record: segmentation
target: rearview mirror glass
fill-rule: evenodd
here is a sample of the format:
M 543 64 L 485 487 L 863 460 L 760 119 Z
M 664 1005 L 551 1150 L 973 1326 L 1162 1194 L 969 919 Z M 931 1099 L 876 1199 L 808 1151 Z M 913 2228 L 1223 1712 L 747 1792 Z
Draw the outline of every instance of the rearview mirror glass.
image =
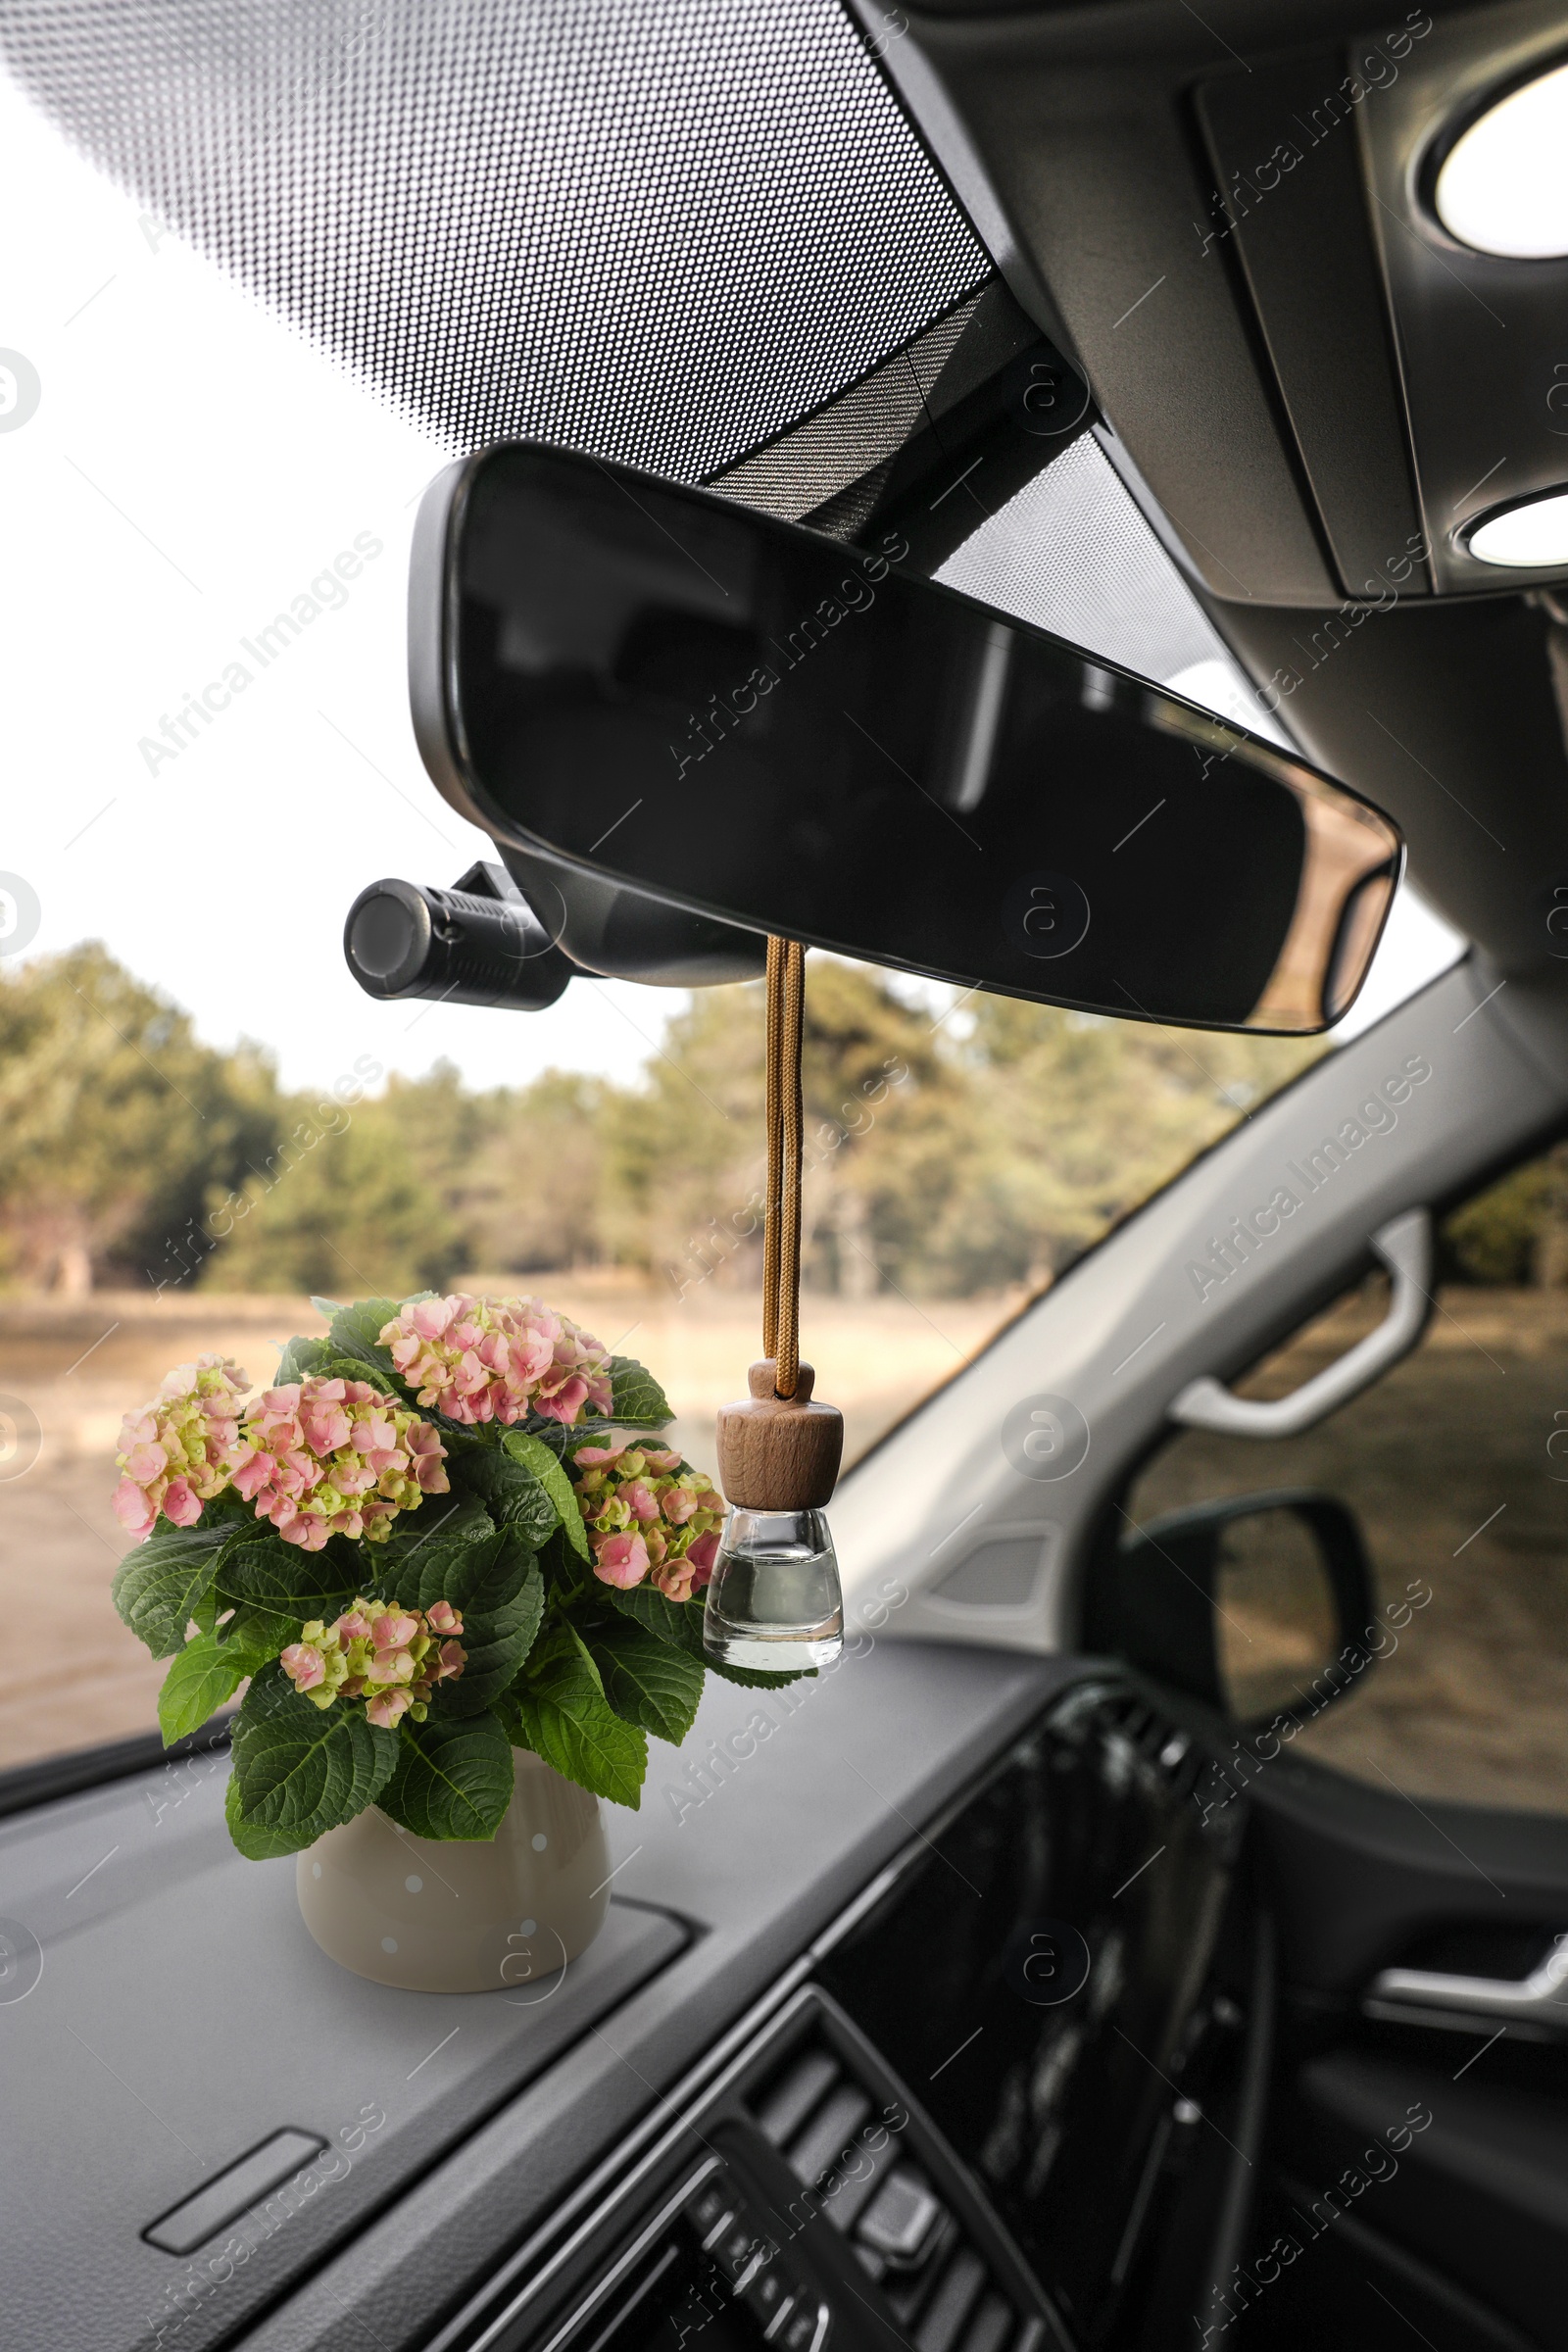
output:
M 1399 873 L 1401 841 L 1388 818 L 1290 756 L 1041 631 L 900 567 L 909 551 L 898 533 L 859 549 L 695 491 L 559 450 L 509 443 L 450 467 L 426 495 L 416 535 L 411 604 L 411 671 L 416 727 L 426 765 L 449 800 L 494 836 L 545 924 L 570 954 L 573 935 L 551 917 L 607 881 L 705 918 L 1009 996 L 1161 1022 L 1310 1034 L 1340 1017 L 1363 981 Z

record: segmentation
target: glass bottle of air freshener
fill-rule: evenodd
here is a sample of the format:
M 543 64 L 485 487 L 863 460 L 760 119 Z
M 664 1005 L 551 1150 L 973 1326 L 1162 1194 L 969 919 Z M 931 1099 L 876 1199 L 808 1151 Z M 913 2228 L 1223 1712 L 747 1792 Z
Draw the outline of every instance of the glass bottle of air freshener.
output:
M 703 1644 L 710 1655 L 726 1664 L 764 1671 L 799 1672 L 830 1663 L 842 1649 L 843 1612 L 838 1565 L 824 1510 L 836 1481 L 843 1446 L 843 1419 L 837 1408 L 812 1401 L 813 1367 L 801 1362 L 792 1396 L 776 1395 L 776 1363 L 768 1358 L 750 1367 L 750 1398 L 720 1409 L 717 1431 L 720 1481 L 729 1505 L 706 1600 Z

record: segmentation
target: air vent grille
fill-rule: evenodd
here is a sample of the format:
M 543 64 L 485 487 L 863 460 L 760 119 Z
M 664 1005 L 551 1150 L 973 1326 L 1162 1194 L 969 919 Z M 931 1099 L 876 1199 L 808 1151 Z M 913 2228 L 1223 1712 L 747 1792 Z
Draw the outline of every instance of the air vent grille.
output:
M 1195 1784 L 1203 1760 L 1195 1740 L 1136 1693 L 1124 1692 L 1104 1697 L 1094 1712 L 1099 1723 L 1113 1736 L 1117 1736 L 1180 1796 L 1185 1795 Z
M 824 2035 L 797 2045 L 748 2102 L 755 2121 L 812 2201 L 844 2235 L 858 2264 L 876 2284 L 914 2352 L 1029 2352 L 1040 2334 L 1040 2321 L 1025 2308 L 960 2206 L 936 2146 L 925 2146 L 926 2130 L 904 2102 L 872 2084 Z

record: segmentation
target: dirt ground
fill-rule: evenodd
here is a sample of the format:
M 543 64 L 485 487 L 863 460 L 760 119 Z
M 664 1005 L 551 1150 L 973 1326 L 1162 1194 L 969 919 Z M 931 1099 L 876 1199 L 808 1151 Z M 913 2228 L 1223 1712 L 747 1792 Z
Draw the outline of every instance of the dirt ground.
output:
M 164 1666 L 149 1659 L 113 1610 L 108 1588 L 127 1539 L 109 1507 L 121 1416 L 150 1397 L 166 1371 L 208 1350 L 231 1355 L 259 1387 L 270 1378 L 280 1347 L 291 1334 L 324 1329 L 308 1300 L 285 1298 L 103 1294 L 78 1301 L 0 1299 L 0 1611 L 40 1668 L 0 1683 L 0 1768 L 152 1728 Z M 922 1303 L 883 1297 L 866 1302 L 808 1298 L 803 1325 L 819 1391 L 846 1411 L 847 1459 L 852 1459 L 923 1396 L 959 1367 L 1018 1303 L 1009 1298 Z M 549 1299 L 613 1348 L 650 1364 L 682 1413 L 674 1434 L 691 1460 L 711 1473 L 712 1419 L 718 1405 L 745 1392 L 746 1365 L 760 1352 L 757 1299 L 707 1286 L 676 1301 L 673 1295 L 569 1281 L 548 1285 Z
M 1443 1292 L 1422 1347 L 1391 1375 L 1316 1430 L 1277 1444 L 1185 1432 L 1160 1453 L 1136 1485 L 1132 1507 L 1137 1520 L 1222 1494 L 1298 1486 L 1326 1488 L 1355 1508 L 1371 1554 L 1380 1613 L 1413 1587 L 1433 1594 L 1393 1637 L 1397 1643 L 1299 1737 L 1298 1749 L 1405 1795 L 1568 1811 L 1568 1293 L 1455 1288 Z M 1369 1298 L 1336 1309 L 1245 1384 L 1252 1396 L 1283 1395 L 1335 1357 L 1376 1319 L 1382 1304 Z

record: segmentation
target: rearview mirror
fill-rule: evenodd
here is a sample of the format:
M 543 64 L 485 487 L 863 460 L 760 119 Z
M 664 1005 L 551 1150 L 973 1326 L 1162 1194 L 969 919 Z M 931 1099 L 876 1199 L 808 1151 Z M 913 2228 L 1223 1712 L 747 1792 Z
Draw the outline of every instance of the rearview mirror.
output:
M 1238 1495 L 1168 1514 L 1128 1536 L 1093 1578 L 1086 1593 L 1084 1646 L 1117 1656 L 1243 1727 L 1316 1713 L 1356 1680 L 1342 1662 L 1351 1649 L 1363 1666 L 1371 1660 L 1363 1639 L 1374 1609 L 1369 1563 L 1357 1520 L 1347 1504 L 1329 1494 L 1296 1490 Z
M 411 682 L 416 731 L 429 773 L 457 809 L 490 833 L 553 941 L 590 968 L 651 978 L 735 978 L 758 968 L 767 932 L 964 986 L 1108 1014 L 1216 1027 L 1311 1034 L 1341 1017 L 1364 979 L 1398 877 L 1402 845 L 1390 819 L 1292 757 L 1037 629 L 900 567 L 909 550 L 897 532 L 859 549 L 697 491 L 554 448 L 503 443 L 450 467 L 427 492 L 417 523 L 411 593 Z M 680 970 L 661 963 L 657 908 L 680 910 Z

